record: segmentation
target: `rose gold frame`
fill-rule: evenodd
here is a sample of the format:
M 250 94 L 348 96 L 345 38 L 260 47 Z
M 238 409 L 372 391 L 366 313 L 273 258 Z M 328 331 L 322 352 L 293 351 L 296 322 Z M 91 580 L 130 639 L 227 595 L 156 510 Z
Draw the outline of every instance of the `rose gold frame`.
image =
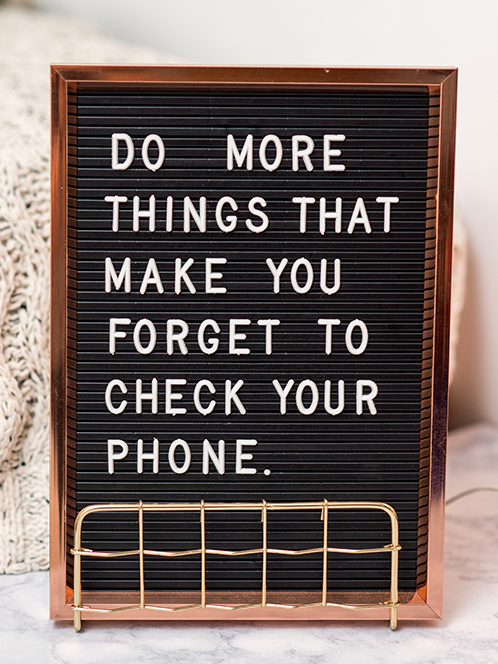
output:
M 399 606 L 399 620 L 438 619 L 442 614 L 444 519 L 444 490 L 447 418 L 450 284 L 451 277 L 454 163 L 456 111 L 457 69 L 323 68 L 156 66 L 86 65 L 53 65 L 51 69 L 52 85 L 52 166 L 51 315 L 51 549 L 51 619 L 73 620 L 72 601 L 73 589 L 67 585 L 68 537 L 68 480 L 71 470 L 68 466 L 68 415 L 72 384 L 71 367 L 74 357 L 69 342 L 71 334 L 68 316 L 68 290 L 71 277 L 69 268 L 72 240 L 68 232 L 70 177 L 68 158 L 72 140 L 68 120 L 71 97 L 77 89 L 116 88 L 132 85 L 148 88 L 223 87 L 233 89 L 255 86 L 312 89 L 331 87 L 335 89 L 379 89 L 399 91 L 417 88 L 428 90 L 437 103 L 430 135 L 430 146 L 436 159 L 431 170 L 436 177 L 433 196 L 435 225 L 432 253 L 434 257 L 434 306 L 431 312 L 430 341 L 426 354 L 425 404 L 430 408 L 430 430 L 428 436 L 429 473 L 427 567 L 427 579 L 410 600 Z M 340 607 L 315 606 L 303 613 L 280 609 L 259 608 L 228 612 L 213 607 L 173 614 L 142 611 L 110 614 L 102 613 L 92 614 L 91 619 L 136 619 L 311 620 L 388 619 L 389 608 L 359 612 Z M 361 593 L 361 602 L 369 602 L 369 593 Z

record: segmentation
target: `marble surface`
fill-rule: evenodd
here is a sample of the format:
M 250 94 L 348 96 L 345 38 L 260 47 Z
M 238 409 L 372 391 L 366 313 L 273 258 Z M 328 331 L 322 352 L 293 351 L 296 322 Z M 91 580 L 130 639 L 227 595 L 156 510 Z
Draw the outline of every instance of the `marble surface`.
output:
M 385 623 L 238 623 L 117 623 L 94 622 L 84 624 L 83 631 L 76 635 L 71 624 L 55 624 L 48 619 L 48 572 L 0 577 L 0 663 L 5 664 L 99 664 L 184 663 L 277 664 L 281 663 L 382 664 L 450 664 L 460 662 L 467 664 L 498 664 L 498 493 L 486 492 L 468 496 L 448 507 L 446 529 L 445 606 L 443 621 L 424 623 L 401 623 L 397 631 L 391 632 Z M 459 430 L 450 436 L 447 493 L 450 497 L 460 491 L 482 485 L 498 485 L 498 429 L 482 425 Z

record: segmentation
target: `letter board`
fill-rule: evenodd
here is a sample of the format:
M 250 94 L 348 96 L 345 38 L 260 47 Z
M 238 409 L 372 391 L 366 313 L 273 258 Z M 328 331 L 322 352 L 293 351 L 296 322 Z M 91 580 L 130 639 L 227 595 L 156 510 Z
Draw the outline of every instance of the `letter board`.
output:
M 267 504 L 266 545 L 272 552 L 265 564 L 265 594 L 274 605 L 310 603 L 323 598 L 324 567 L 328 602 L 351 603 L 351 597 L 387 598 L 391 580 L 389 556 L 328 551 L 323 561 L 323 511 L 272 510 L 271 505 L 366 501 L 386 503 L 395 510 L 399 524 L 398 592 L 407 617 L 432 617 L 439 605 L 447 372 L 455 79 L 454 70 L 356 70 L 54 66 L 54 172 L 52 355 L 53 377 L 53 593 L 56 617 L 67 617 L 73 583 L 75 515 L 92 504 Z M 97 552 L 138 551 L 122 558 L 85 557 L 80 565 L 83 597 L 112 604 L 141 593 L 141 582 L 159 604 L 196 604 L 201 581 L 209 604 L 258 604 L 262 574 L 261 511 L 205 511 L 203 556 L 142 556 L 137 549 L 172 553 L 200 548 L 199 511 L 141 512 L 143 541 L 140 545 L 137 510 L 89 514 L 82 528 L 82 547 Z M 385 513 L 360 508 L 328 511 L 328 548 L 377 549 L 391 541 L 390 522 Z M 208 552 L 254 550 L 240 557 Z M 306 556 L 277 553 L 308 550 Z M 335 615 L 325 606 L 320 619 Z

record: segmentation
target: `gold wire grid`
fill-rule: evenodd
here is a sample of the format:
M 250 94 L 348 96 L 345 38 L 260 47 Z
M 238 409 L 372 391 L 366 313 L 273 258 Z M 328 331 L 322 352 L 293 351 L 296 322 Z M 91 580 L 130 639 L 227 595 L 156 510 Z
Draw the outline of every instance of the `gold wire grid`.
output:
M 329 501 L 325 499 L 318 502 L 269 503 L 265 501 L 250 503 L 208 503 L 203 500 L 196 503 L 134 503 L 104 504 L 87 506 L 78 513 L 75 523 L 75 546 L 71 551 L 74 556 L 74 625 L 76 632 L 81 630 L 82 613 L 96 612 L 109 614 L 134 610 L 150 610 L 174 613 L 196 609 L 219 609 L 228 611 L 270 607 L 284 609 L 303 609 L 313 607 L 337 607 L 353 610 L 369 610 L 383 608 L 389 609 L 389 624 L 393 631 L 397 626 L 399 600 L 398 585 L 398 556 L 400 548 L 398 534 L 398 519 L 395 510 L 387 503 L 366 501 Z M 327 601 L 327 563 L 328 553 L 362 554 L 391 553 L 390 580 L 390 596 L 387 602 L 375 604 L 340 604 Z M 111 608 L 99 608 L 82 604 L 81 571 L 81 557 L 117 558 L 138 555 L 140 579 L 140 604 L 128 604 Z M 200 554 L 201 560 L 201 578 L 200 603 L 180 606 L 149 605 L 145 603 L 144 556 L 175 558 Z M 262 553 L 262 568 L 261 599 L 260 603 L 220 605 L 206 603 L 206 555 L 211 554 L 223 556 L 240 556 Z M 301 604 L 277 604 L 267 602 L 267 573 L 268 555 L 275 554 L 297 556 L 321 552 L 323 556 L 321 602 Z M 376 510 L 389 514 L 391 525 L 391 542 L 383 547 L 356 549 L 328 547 L 328 510 L 356 510 L 360 509 Z M 173 552 L 144 549 L 143 512 L 193 512 L 199 511 L 201 548 Z M 262 548 L 235 551 L 206 548 L 206 513 L 220 511 L 260 511 L 262 526 Z M 83 520 L 93 513 L 138 512 L 139 549 L 115 552 L 96 551 L 81 547 Z M 296 550 L 270 548 L 267 544 L 268 511 L 293 511 L 297 510 L 320 510 L 323 524 L 323 545 L 315 548 Z

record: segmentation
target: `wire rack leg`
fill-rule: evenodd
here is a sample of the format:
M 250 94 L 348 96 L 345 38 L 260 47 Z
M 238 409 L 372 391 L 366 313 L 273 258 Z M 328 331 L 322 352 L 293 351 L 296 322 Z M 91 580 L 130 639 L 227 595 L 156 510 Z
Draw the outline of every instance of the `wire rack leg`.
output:
M 82 624 L 81 617 L 81 612 L 77 610 L 74 610 L 74 621 L 73 619 L 74 624 L 74 628 L 77 633 L 81 630 L 81 622 Z
M 389 609 L 390 621 L 390 628 L 392 631 L 396 630 L 398 622 L 398 608 L 396 605 L 395 607 Z

